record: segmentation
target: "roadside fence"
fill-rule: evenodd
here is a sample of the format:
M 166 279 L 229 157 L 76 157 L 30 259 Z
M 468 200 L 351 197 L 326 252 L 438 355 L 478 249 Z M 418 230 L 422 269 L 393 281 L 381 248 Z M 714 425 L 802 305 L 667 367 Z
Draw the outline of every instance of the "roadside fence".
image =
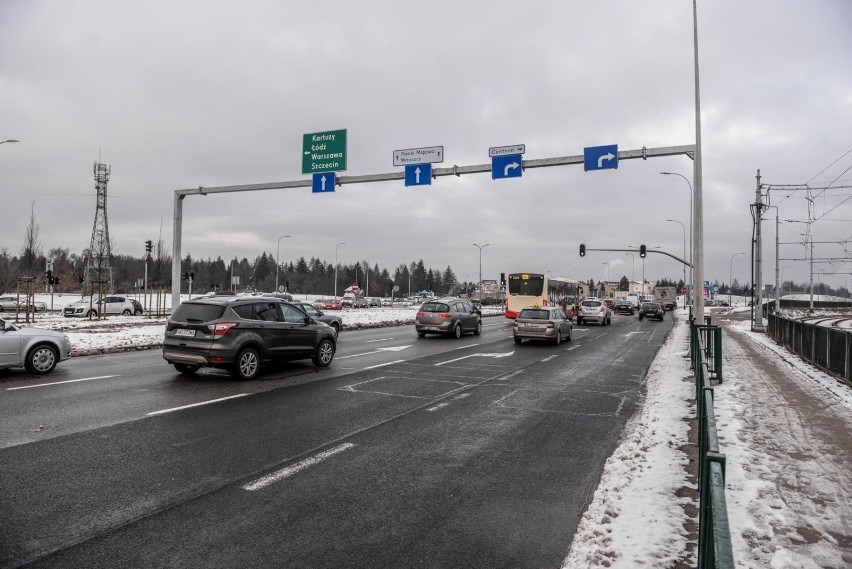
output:
M 720 452 L 716 423 L 712 379 L 722 380 L 722 354 L 721 327 L 710 325 L 710 317 L 706 317 L 704 325 L 697 324 L 690 316 L 690 353 L 696 381 L 696 391 L 699 453 L 698 485 L 699 493 L 698 568 L 734 569 L 734 562 L 725 493 L 725 455 Z
M 769 312 L 767 316 L 769 325 L 767 331 L 776 341 L 809 362 L 832 374 L 847 380 L 852 380 L 852 329 L 847 329 L 831 326 L 822 326 L 817 322 L 806 322 L 800 319 L 791 319 Z

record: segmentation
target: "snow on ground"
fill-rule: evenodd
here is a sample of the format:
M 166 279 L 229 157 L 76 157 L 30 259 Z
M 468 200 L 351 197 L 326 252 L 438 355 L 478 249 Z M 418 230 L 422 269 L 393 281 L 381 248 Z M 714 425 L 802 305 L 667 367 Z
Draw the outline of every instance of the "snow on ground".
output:
M 736 334 L 746 335 L 763 358 L 783 361 L 770 378 L 762 376 L 748 357 L 725 345 L 724 383 L 714 391 L 722 451 L 727 457 L 727 503 L 732 525 L 735 558 L 739 567 L 852 567 L 852 469 L 837 471 L 838 460 L 849 462 L 849 439 L 838 441 L 840 450 L 807 446 L 807 417 L 799 417 L 797 408 L 782 406 L 774 385 L 779 373 L 789 377 L 821 405 L 817 415 L 830 415 L 852 429 L 852 390 L 776 345 L 768 336 L 749 332 L 748 322 L 730 327 Z M 679 448 L 687 444 L 688 422 L 694 420 L 693 381 L 687 354 L 688 345 L 687 310 L 678 310 L 675 326 L 648 371 L 646 393 L 642 407 L 627 426 L 620 445 L 607 462 L 599 486 L 580 523 L 562 567 L 656 567 L 696 565 L 695 548 L 683 526 L 696 521 L 687 514 L 691 500 L 678 497 L 680 488 L 696 485 L 687 472 L 689 458 Z M 161 344 L 165 321 L 136 317 L 111 317 L 101 322 L 38 314 L 36 325 L 67 331 L 76 354 L 117 350 L 122 346 L 142 348 Z M 345 326 L 380 325 L 384 322 L 410 323 L 417 307 L 340 311 Z

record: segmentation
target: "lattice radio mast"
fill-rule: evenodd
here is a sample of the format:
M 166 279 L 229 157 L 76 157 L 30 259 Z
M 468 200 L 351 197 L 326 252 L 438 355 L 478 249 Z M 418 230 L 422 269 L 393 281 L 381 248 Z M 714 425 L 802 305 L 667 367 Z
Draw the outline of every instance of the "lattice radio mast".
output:
M 96 161 L 93 169 L 97 193 L 96 210 L 85 272 L 85 277 L 90 286 L 93 293 L 96 287 L 101 294 L 105 284 L 108 292 L 112 290 L 112 274 L 110 265 L 111 251 L 107 217 L 107 186 L 110 176 L 110 166 Z

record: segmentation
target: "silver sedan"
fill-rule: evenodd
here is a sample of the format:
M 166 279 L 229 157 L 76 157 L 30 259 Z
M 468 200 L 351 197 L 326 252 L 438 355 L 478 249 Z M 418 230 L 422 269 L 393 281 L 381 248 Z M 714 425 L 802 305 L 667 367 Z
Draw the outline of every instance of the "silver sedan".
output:
M 572 323 L 566 316 L 563 309 L 556 307 L 539 307 L 535 306 L 522 309 L 513 325 L 514 343 L 521 344 L 524 339 L 551 341 L 558 345 L 564 340 L 571 341 L 572 337 Z
M 39 375 L 51 372 L 58 362 L 68 359 L 71 354 L 71 346 L 68 336 L 60 332 L 38 328 L 28 327 L 19 327 L 8 321 L 0 319 L 0 368 L 19 367 L 25 367 L 28 372 Z

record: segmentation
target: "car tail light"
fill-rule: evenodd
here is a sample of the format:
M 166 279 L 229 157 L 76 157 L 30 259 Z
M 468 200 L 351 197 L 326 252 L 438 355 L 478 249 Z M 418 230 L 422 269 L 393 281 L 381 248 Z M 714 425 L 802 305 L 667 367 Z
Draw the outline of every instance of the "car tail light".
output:
M 425 316 L 425 313 L 422 311 L 418 311 L 416 318 L 420 319 L 421 318 Z
M 548 322 L 547 327 L 549 329 L 555 328 L 555 324 L 552 322 Z
M 599 312 L 605 312 L 605 308 L 606 307 L 602 306 L 599 308 Z
M 226 334 L 229 330 L 237 325 L 236 323 L 232 322 L 223 322 L 225 323 L 220 323 L 208 325 L 209 332 L 214 336 L 214 339 L 219 338 Z
M 439 318 L 444 319 L 451 319 L 453 318 L 451 314 L 445 313 L 439 313 L 438 316 Z

